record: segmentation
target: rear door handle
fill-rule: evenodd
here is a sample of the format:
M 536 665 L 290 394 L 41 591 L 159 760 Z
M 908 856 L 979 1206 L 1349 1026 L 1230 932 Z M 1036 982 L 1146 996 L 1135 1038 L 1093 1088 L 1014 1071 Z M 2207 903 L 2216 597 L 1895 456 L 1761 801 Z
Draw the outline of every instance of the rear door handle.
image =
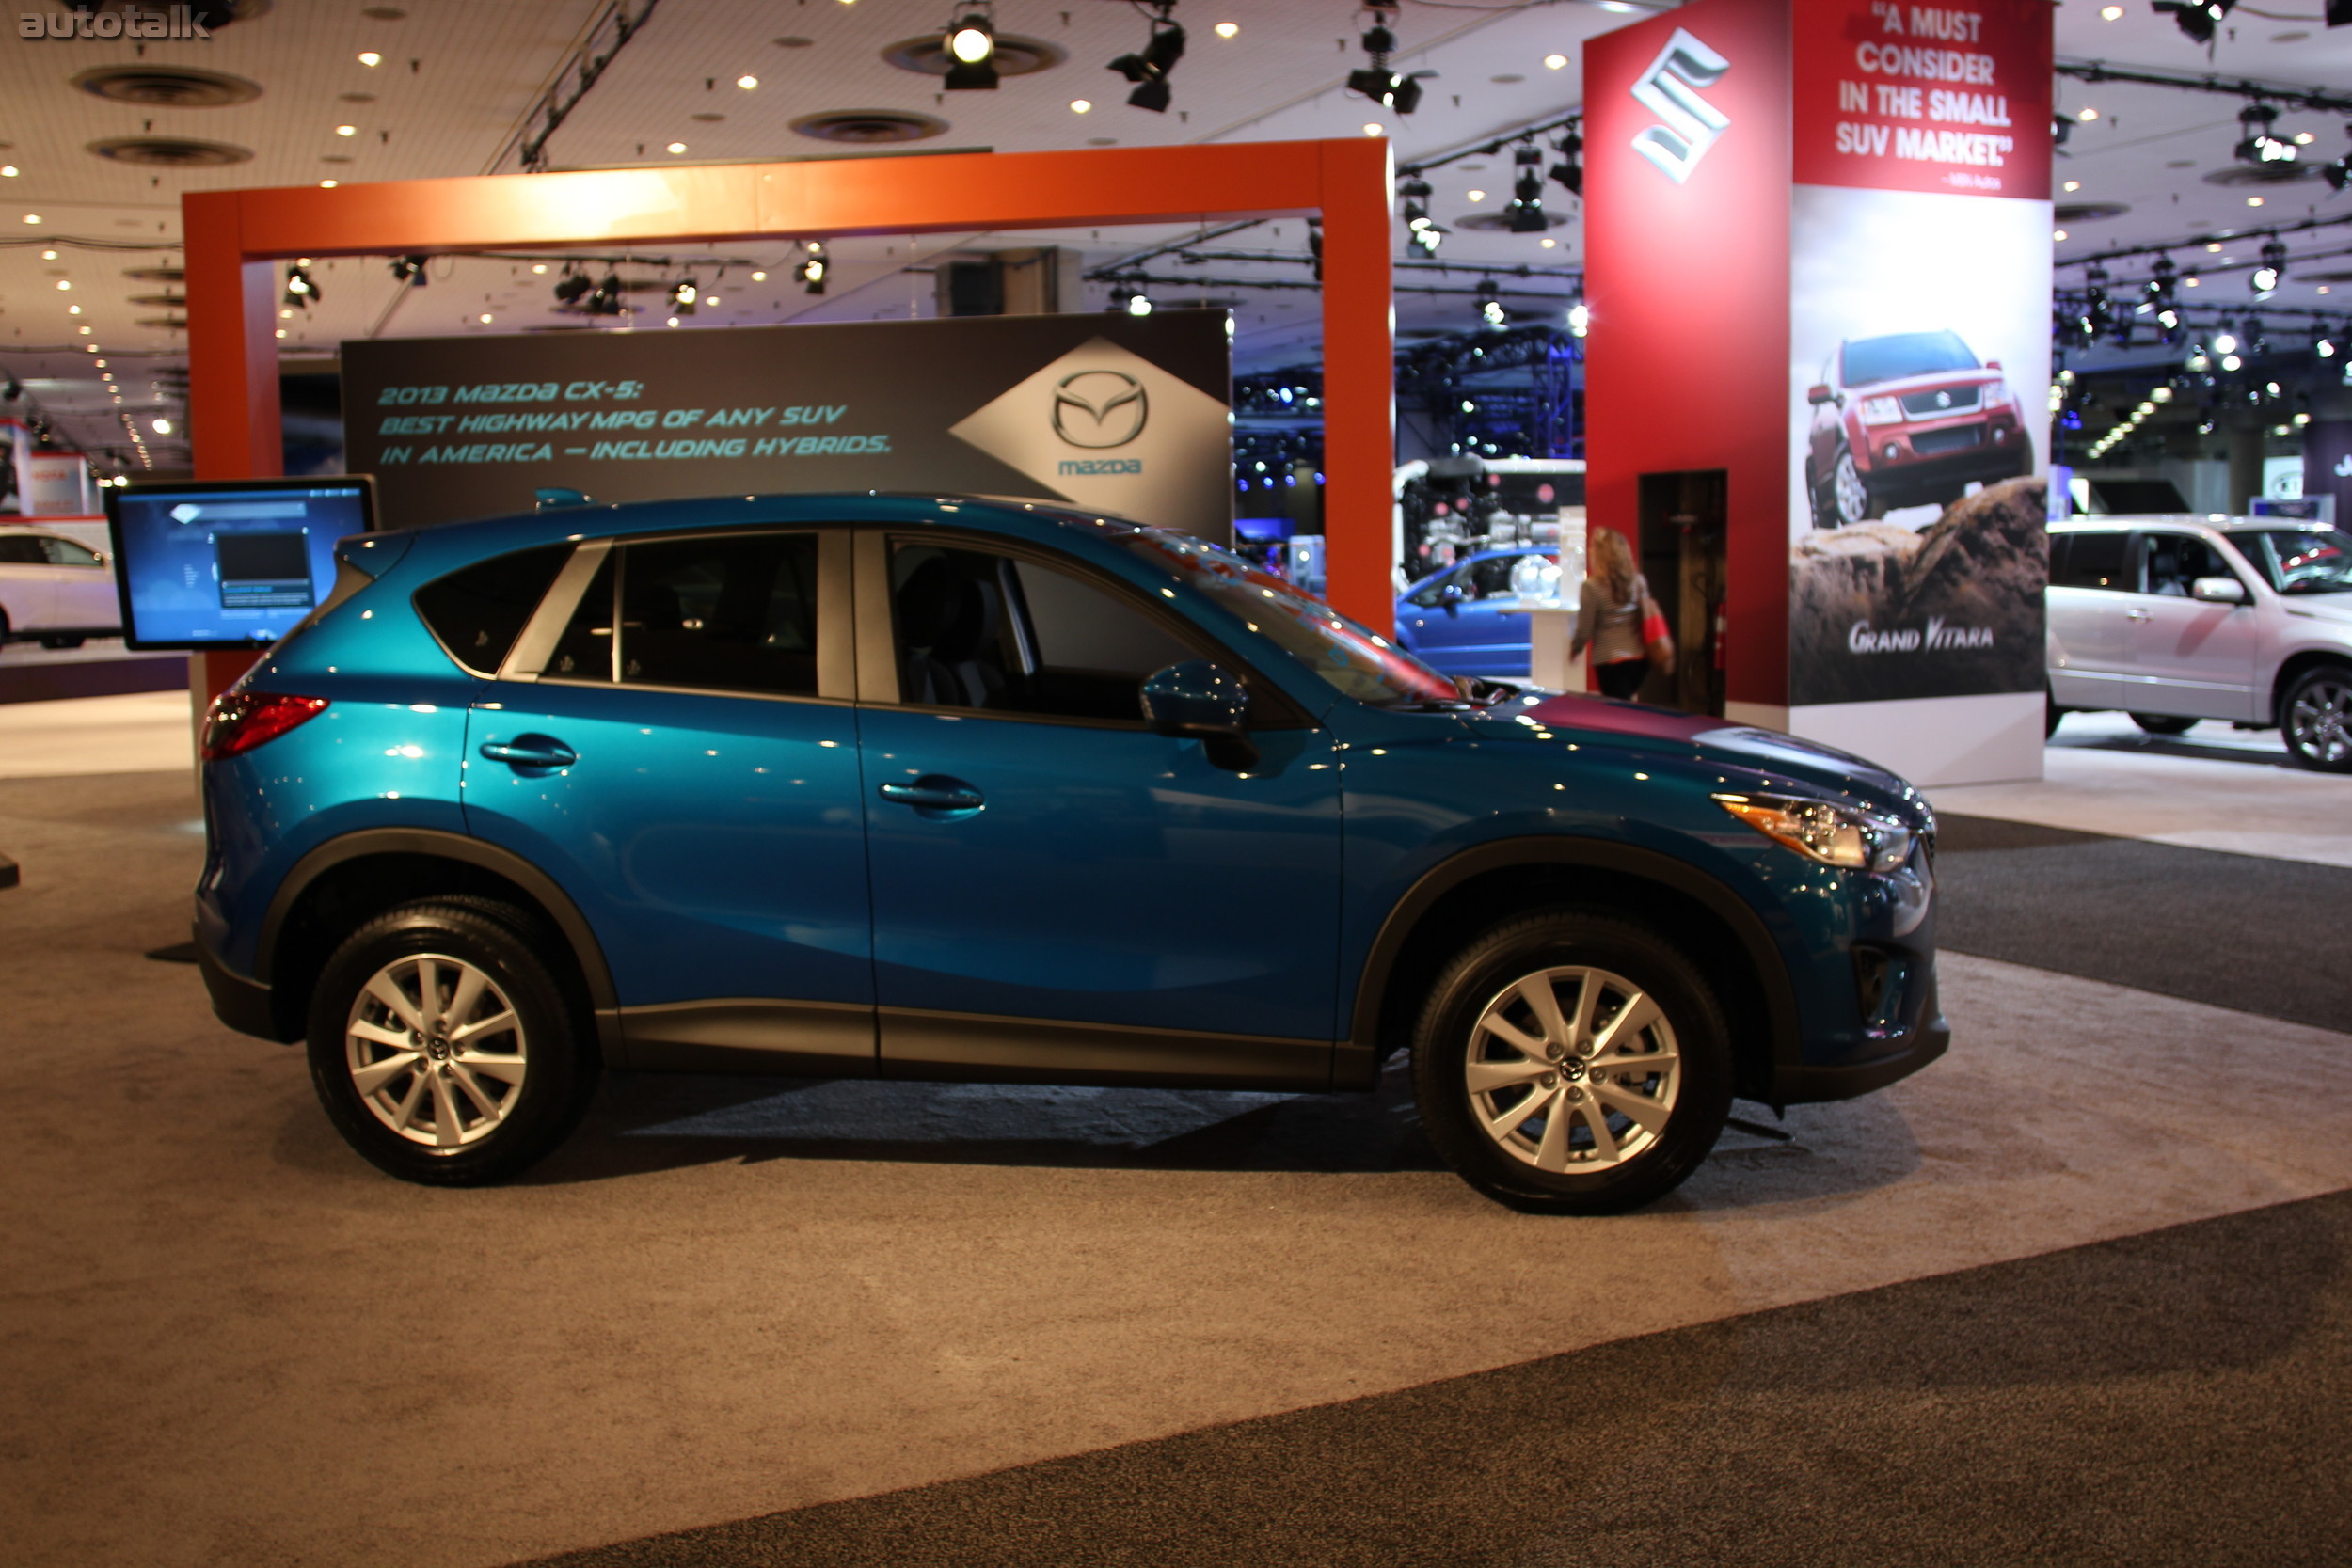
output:
M 924 775 L 910 783 L 883 783 L 877 791 L 883 800 L 927 811 L 964 813 L 976 812 L 984 806 L 985 799 L 981 791 L 963 781 L 944 775 Z
M 2134 608 L 2127 610 L 2127 617 L 2135 621 L 2148 621 L 2151 617 L 2151 611 L 2145 609 Z
M 510 743 L 486 742 L 479 747 L 479 754 L 485 759 L 521 768 L 561 768 L 571 766 L 578 761 L 577 752 L 561 742 L 546 736 L 525 736 Z

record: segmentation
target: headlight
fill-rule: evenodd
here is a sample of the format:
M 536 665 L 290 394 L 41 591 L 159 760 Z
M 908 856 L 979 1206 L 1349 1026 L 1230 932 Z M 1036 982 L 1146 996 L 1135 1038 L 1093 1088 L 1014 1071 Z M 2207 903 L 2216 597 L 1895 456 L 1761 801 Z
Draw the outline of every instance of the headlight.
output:
M 1864 399 L 1860 406 L 1860 417 L 1865 425 L 1878 425 L 1899 422 L 1905 419 L 1898 400 L 1892 396 Z
M 2010 394 L 2005 380 L 1997 380 L 1985 386 L 1981 391 L 1982 405 L 1987 407 L 2010 402 Z
M 1912 846 L 1911 830 L 1894 819 L 1827 800 L 1770 795 L 1719 794 L 1712 797 L 1724 809 L 1771 839 L 1815 861 L 1834 866 L 1890 873 L 1900 869 L 1909 859 Z

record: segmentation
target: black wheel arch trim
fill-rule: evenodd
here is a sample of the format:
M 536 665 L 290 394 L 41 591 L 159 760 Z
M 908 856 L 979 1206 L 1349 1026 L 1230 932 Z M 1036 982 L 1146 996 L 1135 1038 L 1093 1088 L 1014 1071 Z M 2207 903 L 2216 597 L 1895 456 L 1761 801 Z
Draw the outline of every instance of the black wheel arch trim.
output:
M 1414 927 L 1440 898 L 1471 879 L 1492 872 L 1536 864 L 1579 866 L 1642 879 L 1693 899 L 1724 922 L 1749 959 L 1765 1000 L 1771 1035 L 1772 1070 L 1776 1078 L 1802 1063 L 1802 1037 L 1798 1006 L 1786 958 L 1761 915 L 1725 883 L 1668 853 L 1603 839 L 1541 836 L 1496 840 L 1466 848 L 1423 873 L 1392 906 L 1374 940 L 1358 980 L 1348 1035 L 1340 1046 L 1342 1060 L 1334 1066 L 1337 1086 L 1367 1086 L 1379 1063 L 1380 1003 Z
M 264 916 L 255 952 L 255 981 L 274 985 L 274 960 L 286 920 L 304 894 L 326 873 L 351 861 L 381 854 L 421 855 L 454 861 L 505 878 L 536 901 L 555 924 L 578 960 L 592 1006 L 602 1014 L 619 1006 L 611 973 L 592 927 L 557 882 L 519 855 L 478 839 L 442 830 L 378 828 L 358 830 L 333 839 L 305 853 L 280 884 Z

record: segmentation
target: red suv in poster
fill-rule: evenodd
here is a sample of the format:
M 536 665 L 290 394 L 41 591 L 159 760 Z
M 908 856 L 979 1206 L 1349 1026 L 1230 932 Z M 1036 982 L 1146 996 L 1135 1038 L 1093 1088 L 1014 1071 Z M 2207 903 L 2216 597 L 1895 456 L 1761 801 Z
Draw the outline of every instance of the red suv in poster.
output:
M 2033 455 L 2020 408 L 1996 361 L 1981 362 L 1956 332 L 1942 330 L 1845 340 L 1832 356 L 1807 398 L 1813 407 L 1804 473 L 1817 528 L 1837 528 L 1878 517 L 1892 508 L 1957 500 L 1971 482 L 1990 483 L 2032 472 Z

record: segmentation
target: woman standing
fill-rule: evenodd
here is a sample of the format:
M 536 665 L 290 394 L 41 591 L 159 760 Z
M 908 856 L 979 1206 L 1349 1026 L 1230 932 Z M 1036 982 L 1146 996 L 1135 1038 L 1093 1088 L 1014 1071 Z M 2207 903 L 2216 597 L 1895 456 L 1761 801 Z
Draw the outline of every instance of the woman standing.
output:
M 1630 700 L 1640 689 L 1652 668 L 1645 638 L 1645 610 L 1651 600 L 1645 582 L 1636 569 L 1629 544 L 1621 532 L 1596 529 L 1589 541 L 1589 570 L 1581 587 L 1579 610 L 1570 650 L 1571 658 L 1590 646 L 1597 685 L 1605 696 Z

